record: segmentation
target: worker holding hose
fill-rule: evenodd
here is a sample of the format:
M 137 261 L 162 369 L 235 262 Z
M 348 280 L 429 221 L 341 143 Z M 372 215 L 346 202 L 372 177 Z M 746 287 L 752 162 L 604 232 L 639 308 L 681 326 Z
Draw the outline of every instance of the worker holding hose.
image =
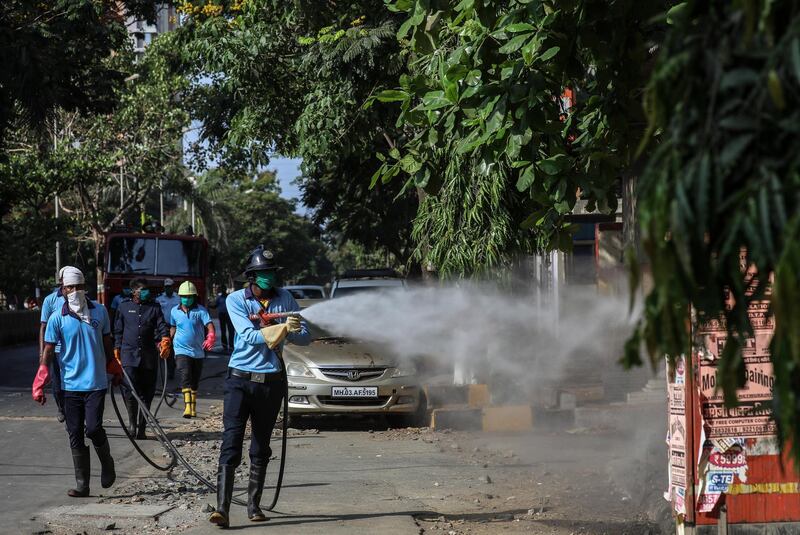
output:
M 180 375 L 181 385 L 185 403 L 184 418 L 191 418 L 196 416 L 196 408 L 197 392 L 202 371 L 206 351 L 210 351 L 215 343 L 215 329 L 207 309 L 197 302 L 197 290 L 194 284 L 188 280 L 180 285 L 178 293 L 180 304 L 171 310 L 169 320 L 177 368 Z
M 299 311 L 299 306 L 289 292 L 276 286 L 278 267 L 271 252 L 260 246 L 250 253 L 245 270 L 248 283 L 245 288 L 231 293 L 226 300 L 227 310 L 235 331 L 234 342 L 225 384 L 223 415 L 224 430 L 217 476 L 217 507 L 208 520 L 221 527 L 228 527 L 235 471 L 241 460 L 245 428 L 249 419 L 251 426 L 251 440 L 249 452 L 251 464 L 249 477 L 247 514 L 250 521 L 263 521 L 267 519 L 260 506 L 267 466 L 271 453 L 269 442 L 285 392 L 285 375 L 279 356 L 284 340 L 300 345 L 308 345 L 310 338 L 306 323 L 296 316 L 282 318 L 272 325 L 265 325 L 261 318 L 269 313 Z
M 113 357 L 110 323 L 106 308 L 85 297 L 85 281 L 83 273 L 76 268 L 69 266 L 62 271 L 62 283 L 63 305 L 48 320 L 44 337 L 45 347 L 32 388 L 32 398 L 42 405 L 46 402 L 44 388 L 49 381 L 49 367 L 54 357 L 56 344 L 60 343 L 61 349 L 57 356 L 62 373 L 61 380 L 64 393 L 64 410 L 77 487 L 68 491 L 70 497 L 87 497 L 90 491 L 90 460 L 89 449 L 85 443 L 86 436 L 91 440 L 101 463 L 101 484 L 104 489 L 113 485 L 116 477 L 114 464 L 107 436 L 102 424 L 105 399 L 108 383 L 107 373 L 113 376 L 113 384 L 119 384 L 123 373 L 119 364 Z
M 150 299 L 150 292 L 144 279 L 135 279 L 130 282 L 131 297 L 123 299 L 119 306 L 114 322 L 114 356 L 120 361 L 132 383 L 133 388 L 149 409 L 155 393 L 159 358 L 168 359 L 172 345 L 168 328 L 159 305 Z M 130 386 L 123 391 L 129 418 L 129 432 L 138 439 L 145 439 L 146 422 L 144 414 L 139 410 L 138 403 L 129 390 Z

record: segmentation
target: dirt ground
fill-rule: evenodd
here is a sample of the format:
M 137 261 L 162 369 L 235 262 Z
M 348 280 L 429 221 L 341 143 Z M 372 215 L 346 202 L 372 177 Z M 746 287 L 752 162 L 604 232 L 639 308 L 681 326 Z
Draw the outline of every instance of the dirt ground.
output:
M 296 518 L 297 523 L 284 533 L 315 533 L 298 519 L 307 515 L 310 502 L 323 500 L 343 518 L 359 516 L 346 514 L 349 502 L 360 498 L 322 487 L 318 496 L 299 491 L 306 485 L 331 485 L 318 479 L 329 477 L 343 485 L 342 477 L 350 477 L 355 487 L 368 493 L 375 477 L 389 486 L 371 496 L 364 494 L 362 506 L 374 515 L 411 515 L 420 535 L 463 534 L 640 535 L 666 533 L 659 525 L 666 526 L 658 448 L 642 448 L 635 439 L 640 459 L 626 450 L 633 440 L 608 429 L 577 429 L 565 432 L 498 435 L 419 428 L 388 429 L 383 419 L 338 419 L 304 422 L 301 429 L 289 429 L 289 469 L 293 475 L 316 462 L 324 465 L 325 457 L 347 457 L 339 474 L 327 474 L 314 468 L 313 483 L 291 481 L 280 502 L 292 507 L 264 527 L 281 532 L 276 520 Z M 143 467 L 140 476 L 118 483 L 96 502 L 109 504 L 164 505 L 172 508 L 154 522 L 116 520 L 111 530 L 117 533 L 203 533 L 210 528 L 206 519 L 216 496 L 179 465 L 165 474 Z M 202 418 L 174 423 L 168 432 L 184 457 L 209 480 L 215 480 L 221 425 L 220 407 L 212 404 Z M 108 532 L 108 525 L 80 526 L 65 518 L 42 517 L 50 533 L 67 534 L 82 526 L 86 533 Z M 236 480 L 237 494 L 246 500 L 247 455 Z M 414 459 L 407 470 L 398 469 L 382 474 L 382 467 L 390 467 L 399 459 Z M 145 450 L 165 462 L 163 451 L 156 441 L 146 441 Z M 373 469 L 360 475 L 357 467 L 369 458 Z M 280 430 L 275 432 L 272 451 L 279 453 Z M 271 490 L 265 490 L 264 503 L 269 501 Z

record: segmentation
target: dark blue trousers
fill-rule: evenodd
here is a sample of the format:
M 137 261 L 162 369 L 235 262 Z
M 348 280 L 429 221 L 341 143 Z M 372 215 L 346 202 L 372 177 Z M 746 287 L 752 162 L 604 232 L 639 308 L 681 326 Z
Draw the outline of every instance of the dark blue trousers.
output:
M 281 373 L 267 374 L 266 383 L 258 383 L 238 377 L 229 375 L 225 381 L 224 392 L 223 422 L 224 428 L 219 464 L 237 466 L 241 463 L 244 434 L 248 418 L 251 424 L 250 461 L 253 465 L 266 466 L 271 456 L 269 443 L 280 408 L 284 388 Z
M 55 354 L 55 358 L 52 359 L 51 364 L 51 380 L 53 396 L 58 409 L 60 409 L 63 413 L 64 407 L 64 391 L 62 390 L 61 377 L 61 371 L 58 356 L 58 354 Z
M 64 413 L 71 449 L 85 449 L 85 437 L 89 438 L 95 446 L 102 446 L 107 439 L 106 433 L 103 427 L 103 417 L 106 389 L 88 392 L 64 391 Z

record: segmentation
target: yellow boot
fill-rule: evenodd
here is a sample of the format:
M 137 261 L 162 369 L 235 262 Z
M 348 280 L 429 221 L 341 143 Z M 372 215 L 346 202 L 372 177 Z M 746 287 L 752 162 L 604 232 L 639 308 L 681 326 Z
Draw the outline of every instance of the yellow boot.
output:
M 195 417 L 197 416 L 196 411 L 197 390 L 191 390 L 191 417 Z
M 190 388 L 183 388 L 182 391 L 184 397 L 185 409 L 183 413 L 183 418 L 191 418 L 193 414 L 192 392 Z

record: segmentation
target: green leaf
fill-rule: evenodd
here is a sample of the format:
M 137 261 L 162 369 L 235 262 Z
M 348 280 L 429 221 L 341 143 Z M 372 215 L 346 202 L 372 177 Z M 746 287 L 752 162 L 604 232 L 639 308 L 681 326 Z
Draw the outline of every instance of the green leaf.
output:
M 724 73 L 720 81 L 720 89 L 724 91 L 735 88 L 748 85 L 754 85 L 758 83 L 761 78 L 758 72 L 752 69 L 746 68 L 737 68 Z
M 718 158 L 718 162 L 721 167 L 727 168 L 734 164 L 754 138 L 754 134 L 746 134 L 737 137 L 728 142 L 720 153 Z
M 667 12 L 666 16 L 666 20 L 667 24 L 674 25 L 680 22 L 687 16 L 688 10 L 688 2 L 682 2 L 670 8 Z
M 791 43 L 790 49 L 791 55 L 791 63 L 794 76 L 796 81 L 800 83 L 800 39 L 794 38 Z
M 528 23 L 515 23 L 504 27 L 503 29 L 508 32 L 513 33 L 517 33 L 527 31 L 535 31 L 536 29 L 534 26 Z
M 500 47 L 499 52 L 503 54 L 511 54 L 519 50 L 532 34 L 530 33 L 525 33 L 516 36 L 510 40 L 504 45 Z
M 571 159 L 563 154 L 557 154 L 557 155 L 538 161 L 536 165 L 541 171 L 548 175 L 554 176 L 561 173 L 571 165 Z
M 453 104 L 445 95 L 444 91 L 439 90 L 435 91 L 431 91 L 425 94 L 422 99 L 422 105 L 421 109 L 426 111 L 435 110 L 449 106 Z
M 533 184 L 535 180 L 535 169 L 533 165 L 529 165 L 520 175 L 516 184 L 517 190 L 521 192 L 528 190 Z
M 556 46 L 554 46 L 545 51 L 538 59 L 541 61 L 547 61 L 551 59 L 560 51 L 560 47 Z
M 376 95 L 376 99 L 381 102 L 393 102 L 406 100 L 410 96 L 406 91 L 398 90 L 383 90 Z

